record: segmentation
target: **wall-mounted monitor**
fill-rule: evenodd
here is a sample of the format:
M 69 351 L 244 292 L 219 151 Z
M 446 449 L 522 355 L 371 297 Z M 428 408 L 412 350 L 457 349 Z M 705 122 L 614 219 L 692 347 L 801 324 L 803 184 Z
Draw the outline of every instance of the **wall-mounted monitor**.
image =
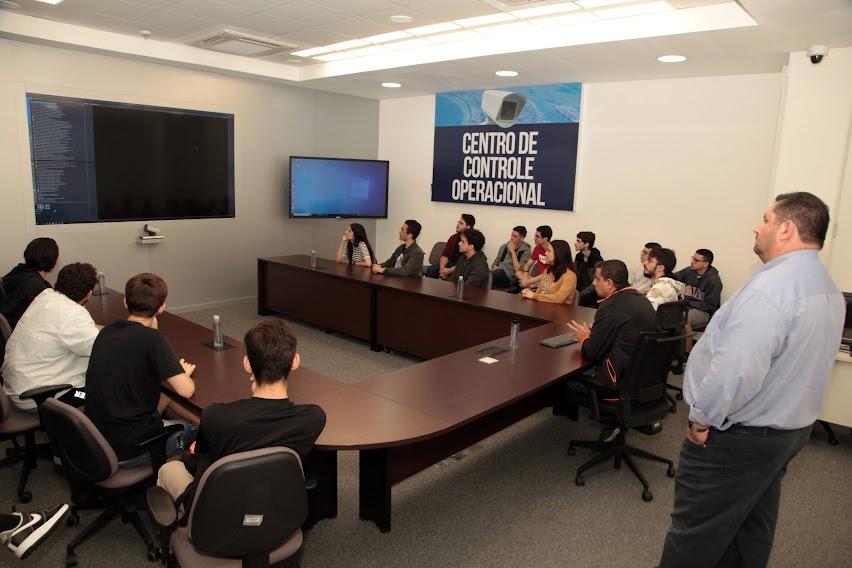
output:
M 292 156 L 290 160 L 290 217 L 346 217 L 387 218 L 387 213 L 389 161 L 372 160 L 301 157 Z
M 234 217 L 234 115 L 227 114 L 27 93 L 27 105 L 31 150 L 36 225 L 167 219 L 186 219 Z

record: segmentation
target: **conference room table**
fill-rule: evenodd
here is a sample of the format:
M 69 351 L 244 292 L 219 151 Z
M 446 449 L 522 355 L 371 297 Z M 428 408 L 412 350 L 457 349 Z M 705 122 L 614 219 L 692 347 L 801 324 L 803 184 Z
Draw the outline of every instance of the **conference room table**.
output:
M 328 419 L 311 458 L 317 484 L 309 507 L 313 521 L 337 515 L 337 451 L 359 451 L 359 516 L 376 523 L 383 532 L 391 529 L 391 486 L 553 403 L 565 378 L 590 366 L 581 358 L 578 344 L 555 350 L 538 344 L 542 339 L 567 332 L 564 322 L 576 317 L 591 322 L 593 311 L 566 305 L 541 304 L 498 291 L 469 289 L 463 302 L 449 297 L 455 288 L 451 283 L 413 277 L 397 278 L 372 274 L 368 269 L 317 259 L 318 270 L 311 270 L 308 257 L 284 257 L 285 264 L 260 258 L 258 266 L 259 312 L 279 313 L 370 341 L 373 346 L 383 346 L 433 358 L 400 370 L 375 376 L 354 384 L 345 384 L 303 366 L 288 378 L 289 397 L 295 402 L 322 406 Z M 242 365 L 243 350 L 240 340 L 226 336 L 230 348 L 218 352 L 203 344 L 211 342 L 211 330 L 167 312 L 158 317 L 160 330 L 168 337 L 178 355 L 195 364 L 196 391 L 192 398 L 183 399 L 165 386 L 165 393 L 196 418 L 210 404 L 251 397 L 250 383 Z M 112 291 L 107 295 L 94 297 L 87 307 L 99 324 L 127 316 L 121 294 Z M 511 319 L 519 319 L 522 328 L 517 349 L 509 349 L 507 336 Z M 507 350 L 493 356 L 495 363 L 482 363 L 480 351 L 491 346 Z M 425 348 L 393 333 L 408 334 L 416 328 Z M 329 311 L 326 298 L 338 308 Z M 382 330 L 401 330 L 384 336 Z M 402 313 L 389 309 L 397 305 Z

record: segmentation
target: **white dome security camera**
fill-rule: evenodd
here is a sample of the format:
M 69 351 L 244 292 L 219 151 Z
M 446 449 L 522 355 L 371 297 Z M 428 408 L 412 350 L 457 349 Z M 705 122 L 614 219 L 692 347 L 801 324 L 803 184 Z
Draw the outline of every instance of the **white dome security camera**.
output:
M 487 90 L 483 92 L 481 103 L 481 107 L 483 111 L 489 119 L 488 123 L 493 123 L 503 128 L 508 128 L 514 125 L 517 121 L 526 103 L 524 94 L 505 91 L 493 90 Z
M 828 53 L 829 49 L 828 46 L 822 45 L 815 45 L 808 48 L 807 55 L 810 59 L 812 64 L 819 64 Z

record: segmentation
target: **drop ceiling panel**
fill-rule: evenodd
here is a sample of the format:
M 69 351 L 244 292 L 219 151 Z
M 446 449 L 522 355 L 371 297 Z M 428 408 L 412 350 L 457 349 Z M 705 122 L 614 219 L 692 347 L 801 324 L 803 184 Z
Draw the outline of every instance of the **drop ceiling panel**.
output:
M 263 35 L 269 35 L 278 38 L 283 38 L 286 34 L 295 30 L 302 29 L 302 25 L 298 23 L 276 18 L 260 13 L 256 13 L 233 20 L 227 23 L 229 27 L 236 26 L 250 32 L 253 31 Z
M 49 19 L 102 30 L 109 30 L 123 23 L 125 19 L 106 15 L 88 12 L 60 5 L 50 10 L 46 13 L 40 16 Z
M 341 34 L 324 28 L 315 27 L 313 28 L 298 29 L 284 34 L 283 37 L 287 42 L 299 45 L 305 47 L 315 47 L 327 45 L 353 39 L 353 37 Z
M 390 0 L 307 0 L 312 3 L 353 16 L 360 15 L 371 12 L 384 9 L 392 8 L 397 5 Z
M 140 30 L 146 30 L 152 33 L 150 39 L 160 41 L 164 41 L 181 42 L 181 39 L 187 36 L 186 32 L 163 26 L 155 25 L 148 23 L 142 23 L 137 21 L 129 20 L 109 31 L 130 35 L 138 36 Z
M 329 9 L 300 0 L 297 0 L 283 5 L 264 10 L 261 14 L 266 14 L 276 17 L 292 21 L 298 22 L 308 27 L 331 23 L 346 19 L 348 16 L 344 13 Z
M 360 38 L 389 32 L 399 28 L 374 22 L 360 17 L 353 17 L 330 25 L 320 26 L 323 29 L 350 36 L 354 38 Z
M 181 0 L 173 4 L 171 4 L 166 8 L 170 12 L 175 12 L 217 22 L 221 22 L 237 18 L 251 13 L 252 11 L 207 0 Z
M 190 33 L 201 31 L 215 26 L 215 22 L 206 19 L 202 19 L 187 15 L 165 10 L 157 10 L 137 19 L 137 21 L 154 25 L 164 26 Z
M 121 0 L 110 0 L 108 3 L 101 0 L 66 0 L 54 9 L 69 8 L 118 18 L 129 19 L 137 18 L 153 11 L 150 7 Z
M 478 0 L 419 0 L 405 6 L 414 10 L 425 13 L 438 15 L 442 21 L 452 20 L 498 13 L 501 11 L 493 7 Z
M 441 22 L 446 20 L 443 14 L 435 13 L 431 14 L 412 9 L 408 6 L 401 6 L 392 9 L 380 10 L 362 15 L 361 17 L 380 24 L 392 26 L 395 29 L 402 29 Z M 391 22 L 389 18 L 394 15 L 404 15 L 413 18 L 413 22 L 406 24 L 398 24 Z

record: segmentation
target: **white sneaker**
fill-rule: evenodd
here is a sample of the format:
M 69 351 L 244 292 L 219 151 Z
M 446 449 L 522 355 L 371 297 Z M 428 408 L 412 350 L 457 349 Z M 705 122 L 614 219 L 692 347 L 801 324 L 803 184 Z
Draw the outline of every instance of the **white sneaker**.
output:
M 48 510 L 26 513 L 22 513 L 22 523 L 16 528 L 3 534 L 2 541 L 19 559 L 25 558 L 39 546 L 51 533 L 66 515 L 69 509 L 69 504 L 62 504 Z

